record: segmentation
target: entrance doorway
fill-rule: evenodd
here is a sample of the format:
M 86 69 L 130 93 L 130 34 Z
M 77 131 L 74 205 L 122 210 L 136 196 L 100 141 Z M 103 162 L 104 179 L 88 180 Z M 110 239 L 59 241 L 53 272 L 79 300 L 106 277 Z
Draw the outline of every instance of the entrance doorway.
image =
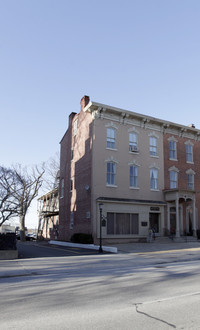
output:
M 160 233 L 160 229 L 159 222 L 160 214 L 158 213 L 149 213 L 149 220 L 150 228 L 154 229 L 156 234 L 159 234 Z

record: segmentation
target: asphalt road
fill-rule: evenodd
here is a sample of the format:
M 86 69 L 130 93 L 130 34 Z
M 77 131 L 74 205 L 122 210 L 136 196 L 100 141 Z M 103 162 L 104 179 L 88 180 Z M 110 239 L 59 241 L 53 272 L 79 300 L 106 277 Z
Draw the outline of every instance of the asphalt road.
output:
M 69 256 L 84 255 L 94 255 L 98 254 L 98 251 L 87 249 L 83 249 L 75 247 L 66 247 L 51 245 L 48 244 L 48 242 L 38 241 L 30 241 L 22 242 L 18 241 L 17 243 L 17 247 L 20 259 L 23 258 L 32 258 L 53 257 Z
M 200 262 L 196 260 L 184 262 L 168 262 L 168 253 L 162 253 L 162 260 L 154 254 L 144 257 L 138 254 L 100 255 L 23 259 L 12 262 L 19 264 L 25 275 L 0 278 L 0 290 L 1 330 L 31 330 L 35 329 L 42 330 L 54 329 L 61 330 L 141 330 L 152 329 L 156 330 L 181 329 L 200 330 L 200 283 L 199 279 L 200 269 Z M 3 260 L 1 265 L 6 264 Z

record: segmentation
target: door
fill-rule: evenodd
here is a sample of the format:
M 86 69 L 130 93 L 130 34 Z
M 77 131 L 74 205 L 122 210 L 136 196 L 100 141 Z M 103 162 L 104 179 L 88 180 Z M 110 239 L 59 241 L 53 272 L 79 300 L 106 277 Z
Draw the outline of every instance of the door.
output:
M 159 234 L 160 230 L 159 226 L 159 222 L 160 214 L 158 213 L 149 213 L 149 220 L 150 228 L 154 229 L 156 234 Z

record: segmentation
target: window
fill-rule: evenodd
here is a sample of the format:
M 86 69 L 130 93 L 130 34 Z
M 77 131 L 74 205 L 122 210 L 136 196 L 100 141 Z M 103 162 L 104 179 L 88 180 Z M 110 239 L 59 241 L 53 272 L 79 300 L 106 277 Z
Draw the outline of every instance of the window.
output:
M 172 140 L 170 141 L 169 142 L 169 158 L 172 159 L 177 159 L 177 153 L 176 142 Z
M 115 136 L 115 129 L 113 128 L 107 128 L 107 148 L 115 149 L 116 145 Z
M 150 155 L 153 156 L 157 156 L 157 138 L 155 137 L 150 137 Z
M 130 168 L 130 187 L 132 187 L 137 188 L 138 186 L 138 166 L 134 165 L 131 165 Z
M 150 188 L 153 190 L 157 190 L 158 188 L 158 170 L 156 168 L 152 168 L 151 170 L 150 168 Z
M 107 185 L 115 185 L 116 183 L 116 164 L 113 162 L 108 162 L 107 165 Z
M 186 144 L 186 161 L 189 162 L 193 162 L 193 146 L 189 144 Z
M 128 235 L 139 234 L 139 215 L 137 214 L 123 213 L 116 213 L 108 212 L 107 215 L 107 235 Z
M 78 123 L 78 118 L 74 121 L 73 128 L 73 134 L 75 137 L 77 133 Z
M 60 198 L 63 198 L 64 196 L 64 179 L 61 179 L 61 185 L 60 194 Z
M 74 190 L 73 189 L 73 179 L 70 179 L 70 191 Z
M 129 151 L 133 152 L 137 152 L 138 150 L 138 137 L 136 133 L 129 133 Z
M 70 212 L 70 229 L 73 229 L 74 225 L 74 212 Z
M 170 189 L 174 189 L 177 188 L 177 184 L 178 174 L 176 171 L 172 170 L 170 172 Z
M 194 174 L 188 173 L 187 176 L 187 188 L 190 190 L 194 190 Z

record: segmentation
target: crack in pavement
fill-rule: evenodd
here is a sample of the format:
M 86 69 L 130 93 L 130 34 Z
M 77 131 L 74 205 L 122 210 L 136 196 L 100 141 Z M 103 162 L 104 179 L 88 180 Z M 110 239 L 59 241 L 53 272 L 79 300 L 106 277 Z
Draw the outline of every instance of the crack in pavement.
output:
M 174 324 L 168 323 L 168 322 L 161 319 L 153 316 L 144 312 L 140 311 L 139 309 L 139 305 L 144 305 L 141 303 L 139 304 L 134 304 L 136 308 L 136 312 L 140 314 L 142 314 L 148 317 L 163 323 L 173 328 L 177 328 L 176 327 Z

